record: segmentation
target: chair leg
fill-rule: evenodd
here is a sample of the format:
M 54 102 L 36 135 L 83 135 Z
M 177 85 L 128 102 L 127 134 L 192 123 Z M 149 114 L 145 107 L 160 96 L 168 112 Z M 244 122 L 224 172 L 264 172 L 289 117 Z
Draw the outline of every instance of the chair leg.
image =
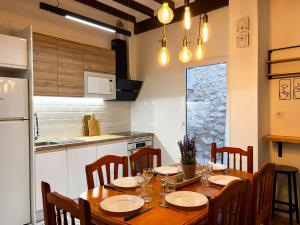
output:
M 296 173 L 293 173 L 293 185 L 294 193 L 295 203 L 296 219 L 297 224 L 299 224 L 300 223 L 299 220 L 299 210 L 298 201 L 297 186 Z
M 293 209 L 292 194 L 292 189 L 291 178 L 291 174 L 288 174 L 288 187 L 289 203 L 289 224 L 292 225 L 293 225 Z
M 275 208 L 276 194 L 277 177 L 277 173 L 275 171 L 274 178 L 273 189 L 273 193 L 272 208 L 272 215 L 274 218 L 275 212 Z

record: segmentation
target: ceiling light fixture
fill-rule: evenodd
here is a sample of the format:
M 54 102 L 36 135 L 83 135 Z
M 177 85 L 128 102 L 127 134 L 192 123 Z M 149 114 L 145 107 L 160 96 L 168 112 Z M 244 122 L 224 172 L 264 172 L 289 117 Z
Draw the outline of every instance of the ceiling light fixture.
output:
M 164 66 L 168 64 L 169 62 L 169 54 L 167 48 L 167 39 L 165 35 L 165 25 L 163 31 L 163 36 L 161 40 L 160 39 L 161 44 L 161 48 L 159 56 L 159 61 L 160 65 Z
M 203 41 L 205 44 L 208 40 L 208 15 L 205 13 L 203 17 L 203 22 L 202 35 Z
M 184 21 L 185 29 L 188 30 L 191 28 L 191 16 L 190 7 L 189 0 L 185 0 L 185 8 L 184 17 Z
M 186 63 L 190 62 L 190 61 L 192 57 L 192 53 L 188 47 L 188 41 L 186 36 L 186 32 L 185 30 L 185 35 L 183 41 L 183 47 L 179 54 L 179 59 L 182 63 Z
M 169 7 L 168 2 L 169 1 L 165 0 L 163 4 L 159 10 L 157 16 L 159 21 L 163 24 L 167 24 L 171 22 L 174 16 L 174 14 L 171 8 Z
M 81 23 L 90 26 L 104 30 L 110 32 L 122 34 L 127 36 L 131 36 L 131 32 L 127 30 L 110 25 L 96 20 L 70 11 L 54 6 L 48 4 L 43 2 L 40 2 L 40 9 L 65 17 L 67 19 Z

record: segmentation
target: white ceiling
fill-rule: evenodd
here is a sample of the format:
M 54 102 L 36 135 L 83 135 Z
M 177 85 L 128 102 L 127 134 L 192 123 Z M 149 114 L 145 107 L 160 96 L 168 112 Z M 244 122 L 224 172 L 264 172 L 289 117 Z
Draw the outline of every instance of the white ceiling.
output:
M 122 5 L 114 1 L 110 0 L 96 0 L 98 1 L 113 7 L 127 13 L 136 17 L 137 21 L 138 22 L 148 18 L 150 17 L 139 12 Z M 134 0 L 142 4 L 151 8 L 157 13 L 158 10 L 160 6 L 161 5 L 153 0 Z M 175 6 L 176 8 L 183 5 L 184 4 L 184 0 L 172 0 L 175 2 Z M 128 0 L 129 3 L 132 0 Z M 191 2 L 195 1 L 193 0 L 189 1 Z

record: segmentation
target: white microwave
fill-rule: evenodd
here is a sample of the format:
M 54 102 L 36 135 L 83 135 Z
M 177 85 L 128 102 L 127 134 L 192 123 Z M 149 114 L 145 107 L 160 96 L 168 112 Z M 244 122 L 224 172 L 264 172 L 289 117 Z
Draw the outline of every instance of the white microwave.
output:
M 111 100 L 116 99 L 116 76 L 112 74 L 107 74 L 95 72 L 88 71 L 84 71 L 84 78 L 85 88 L 84 86 L 85 92 L 85 97 L 103 98 L 105 100 Z

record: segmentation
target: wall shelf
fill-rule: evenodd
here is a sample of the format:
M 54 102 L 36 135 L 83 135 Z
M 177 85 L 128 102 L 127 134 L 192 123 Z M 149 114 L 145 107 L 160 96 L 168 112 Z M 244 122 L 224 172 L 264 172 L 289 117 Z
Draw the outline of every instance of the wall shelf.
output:
M 265 75 L 270 79 L 278 79 L 283 78 L 296 77 L 300 77 L 300 70 L 299 72 L 295 72 L 279 73 L 269 73 Z
M 267 64 L 273 64 L 282 63 L 289 62 L 300 61 L 300 57 L 295 57 L 293 58 L 288 58 L 284 59 L 272 60 L 267 61 Z
M 300 77 L 300 72 L 288 72 L 276 73 L 272 73 L 272 65 L 274 64 L 278 64 L 283 63 L 300 61 L 300 57 L 295 57 L 283 59 L 280 59 L 272 60 L 272 53 L 276 51 L 290 50 L 291 49 L 300 48 L 300 45 L 296 45 L 298 46 L 291 46 L 282 48 L 272 49 L 268 51 L 268 61 L 266 62 L 268 70 L 268 71 L 266 75 L 268 78 L 269 79 L 290 78 L 288 77 Z
M 277 142 L 278 148 L 278 156 L 281 157 L 282 157 L 282 147 L 283 143 L 296 144 L 300 144 L 300 137 L 295 136 L 291 136 L 273 135 L 268 135 L 264 137 L 265 142 L 266 141 L 273 142 Z

